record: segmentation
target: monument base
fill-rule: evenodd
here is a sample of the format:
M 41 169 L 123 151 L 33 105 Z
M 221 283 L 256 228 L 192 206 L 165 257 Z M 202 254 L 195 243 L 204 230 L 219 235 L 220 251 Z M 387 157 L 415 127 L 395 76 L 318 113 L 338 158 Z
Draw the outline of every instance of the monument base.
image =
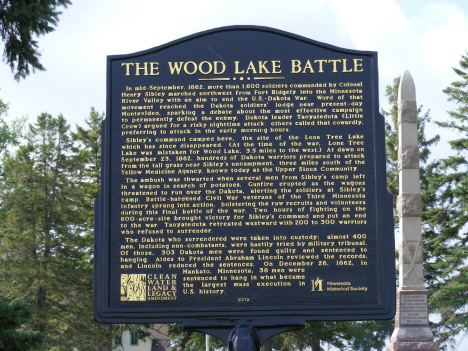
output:
M 386 347 L 386 351 L 438 351 L 439 349 L 439 343 L 437 342 L 390 342 Z
M 439 343 L 434 341 L 433 335 L 429 327 L 429 323 L 427 303 L 427 298 L 428 292 L 425 290 L 400 290 L 397 293 L 397 313 L 395 319 L 395 328 L 390 341 L 386 348 L 387 351 L 439 351 Z

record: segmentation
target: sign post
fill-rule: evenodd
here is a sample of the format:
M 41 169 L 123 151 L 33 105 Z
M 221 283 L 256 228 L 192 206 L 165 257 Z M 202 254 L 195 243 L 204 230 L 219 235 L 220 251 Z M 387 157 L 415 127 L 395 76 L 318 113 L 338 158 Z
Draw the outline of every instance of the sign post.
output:
M 249 26 L 235 26 L 202 32 L 144 52 L 108 57 L 107 94 L 107 117 L 103 124 L 102 191 L 96 203 L 95 319 L 105 323 L 180 322 L 219 337 L 227 344 L 230 333 L 232 343 L 245 343 L 245 334 L 253 345 L 259 345 L 276 333 L 296 328 L 309 320 L 356 320 L 392 318 L 395 312 L 395 284 L 392 200 L 386 189 L 384 119 L 379 113 L 377 53 L 343 49 L 270 28 Z

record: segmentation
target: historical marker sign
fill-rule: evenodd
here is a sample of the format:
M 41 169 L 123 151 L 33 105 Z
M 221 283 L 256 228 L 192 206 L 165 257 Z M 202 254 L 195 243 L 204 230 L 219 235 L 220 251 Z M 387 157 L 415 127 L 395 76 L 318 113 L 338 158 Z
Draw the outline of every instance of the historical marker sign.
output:
M 386 185 L 383 117 L 379 114 L 377 53 L 342 49 L 276 30 L 260 27 L 228 27 L 197 34 L 147 51 L 108 57 L 107 98 L 107 117 L 103 125 L 102 192 L 96 207 L 96 320 L 103 322 L 196 322 L 202 325 L 230 325 L 246 320 L 263 325 L 301 323 L 306 320 L 390 319 L 395 312 L 392 204 Z

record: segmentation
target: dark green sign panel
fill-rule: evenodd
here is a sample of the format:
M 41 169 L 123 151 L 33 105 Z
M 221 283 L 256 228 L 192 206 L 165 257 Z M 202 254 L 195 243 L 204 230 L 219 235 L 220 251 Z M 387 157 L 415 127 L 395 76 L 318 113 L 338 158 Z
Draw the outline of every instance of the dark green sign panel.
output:
M 144 52 L 108 57 L 107 117 L 103 125 L 102 190 L 96 206 L 96 251 L 95 316 L 98 321 L 115 323 L 176 322 L 206 326 L 229 326 L 247 320 L 253 325 L 284 325 L 312 320 L 343 320 L 392 318 L 395 308 L 394 244 L 391 199 L 386 189 L 383 117 L 378 113 L 377 53 L 342 49 L 276 30 L 260 27 L 229 27 L 200 33 Z

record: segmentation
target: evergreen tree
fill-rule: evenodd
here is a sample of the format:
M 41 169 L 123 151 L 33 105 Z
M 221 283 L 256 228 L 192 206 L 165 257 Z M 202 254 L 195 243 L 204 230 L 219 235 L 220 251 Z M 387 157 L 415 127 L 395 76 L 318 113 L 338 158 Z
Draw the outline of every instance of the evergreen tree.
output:
M 41 332 L 45 335 L 44 350 L 69 349 L 103 351 L 112 351 L 112 340 L 125 330 L 138 331 L 138 338 L 143 339 L 150 334 L 137 325 L 102 325 L 95 322 L 93 316 L 93 281 L 94 201 L 100 191 L 101 134 L 100 129 L 104 115 L 92 109 L 84 128 L 77 126 L 77 132 L 72 134 L 63 116 L 55 118 L 47 114 L 41 114 L 35 125 L 31 125 L 26 138 L 27 144 L 20 147 L 14 155 L 6 155 L 0 182 L 0 293 L 32 303 L 36 312 L 28 326 L 33 330 Z
M 10 125 L 6 123 L 4 117 L 7 116 L 8 108 L 8 104 L 4 103 L 0 98 L 0 156 L 2 156 L 3 152 L 7 151 L 7 147 L 11 145 L 18 145 L 22 137 L 22 132 L 24 124 L 26 119 L 24 118 L 14 120 L 12 124 Z
M 82 299 L 81 304 L 83 317 L 76 329 L 77 333 L 76 344 L 80 350 L 93 349 L 97 351 L 111 351 L 113 347 L 112 341 L 121 335 L 124 330 L 138 331 L 138 338 L 143 339 L 150 334 L 141 329 L 139 325 L 103 325 L 95 322 L 93 316 L 93 275 L 94 253 L 94 202 L 100 193 L 101 145 L 101 124 L 104 119 L 104 113 L 99 113 L 92 107 L 90 113 L 85 121 L 86 127 L 76 126 L 77 132 L 72 134 L 74 140 L 79 143 L 73 148 L 75 158 L 78 193 L 80 194 L 77 205 L 80 210 L 76 213 L 77 221 L 81 227 L 87 250 L 83 264 L 83 268 L 86 272 L 85 279 L 81 292 Z
M 82 318 L 77 329 L 77 341 L 80 349 L 85 349 L 93 344 L 96 351 L 110 351 L 112 347 L 112 326 L 104 326 L 95 322 L 93 316 L 93 286 L 94 242 L 94 200 L 99 196 L 100 190 L 101 141 L 101 124 L 104 118 L 104 113 L 100 114 L 92 107 L 89 117 L 85 119 L 86 127 L 76 126 L 77 132 L 72 134 L 74 140 L 79 143 L 73 147 L 76 167 L 75 171 L 77 176 L 76 180 L 79 196 L 77 204 L 79 210 L 75 215 L 83 233 L 83 239 L 87 248 L 83 263 L 84 279 L 80 294 L 82 298 L 80 305 L 82 309 Z
M 468 53 L 460 61 L 460 68 L 453 68 L 460 80 L 453 83 L 443 91 L 448 95 L 448 100 L 458 104 L 458 109 L 449 113 L 452 121 L 437 123 L 442 127 L 451 129 L 461 137 L 450 141 L 450 145 L 455 154 L 439 161 L 440 171 L 433 180 L 433 187 L 439 190 L 439 207 L 433 210 L 431 223 L 440 233 L 438 237 L 433 243 L 433 248 L 436 253 L 433 266 L 439 273 L 435 291 L 430 298 L 430 303 L 440 314 L 441 320 L 438 326 L 438 338 L 448 346 L 454 346 L 454 337 L 459 334 L 468 332 L 467 296 L 468 292 L 468 266 L 467 261 L 468 253 L 468 115 Z
M 41 334 L 24 330 L 20 330 L 21 326 L 27 322 L 32 317 L 32 310 L 31 306 L 22 302 L 12 302 L 0 296 L 0 350 L 13 351 L 26 351 L 35 348 L 41 344 L 44 336 Z
M 32 330 L 46 334 L 45 348 L 69 341 L 69 328 L 75 322 L 73 308 L 80 304 L 76 286 L 82 284 L 84 272 L 82 263 L 86 252 L 86 244 L 83 239 L 80 228 L 76 222 L 77 194 L 74 184 L 75 168 L 74 159 L 70 156 L 72 144 L 68 125 L 62 116 L 55 118 L 47 114 L 41 114 L 35 125 L 30 125 L 27 141 L 13 156 L 5 158 L 3 175 L 0 184 L 0 201 L 3 211 L 0 220 L 2 224 L 0 238 L 0 285 L 9 296 L 31 303 L 36 311 L 31 323 Z
M 11 68 L 14 73 L 15 79 L 26 78 L 30 73 L 31 68 L 33 72 L 37 69 L 42 71 L 45 70 L 39 60 L 41 55 L 38 48 L 38 43 L 34 36 L 39 36 L 44 35 L 53 31 L 58 22 L 58 16 L 62 13 L 57 9 L 62 6 L 66 7 L 71 4 L 70 0 L 0 0 L 0 35 L 4 44 L 4 60 Z
M 104 113 L 100 113 L 91 107 L 89 116 L 85 119 L 86 127 L 76 126 L 77 132 L 72 134 L 73 139 L 77 142 L 72 148 L 74 158 L 76 191 L 78 195 L 76 205 L 78 209 L 75 214 L 75 220 L 80 229 L 86 252 L 83 257 L 84 261 L 81 263 L 83 280 L 81 284 L 76 287 L 80 298 L 76 300 L 77 306 L 74 307 L 74 311 L 78 311 L 73 328 L 75 347 L 80 350 L 111 351 L 113 347 L 112 341 L 122 335 L 123 331 L 138 332 L 138 339 L 143 340 L 150 335 L 145 328 L 150 325 L 123 324 L 119 325 L 101 324 L 94 322 L 93 311 L 93 275 L 94 253 L 94 202 L 100 193 L 101 145 L 101 124 L 104 119 Z
M 79 144 L 73 148 L 74 153 L 79 167 L 77 170 L 79 184 L 82 194 L 80 206 L 84 211 L 80 211 L 79 215 L 83 216 L 80 221 L 84 229 L 91 238 L 89 242 L 89 246 L 92 251 L 93 247 L 94 219 L 94 200 L 100 195 L 100 180 L 101 158 L 101 124 L 104 119 L 104 113 L 99 113 L 92 107 L 89 116 L 85 121 L 87 128 L 76 126 L 77 132 L 72 134 L 74 140 L 78 141 Z

